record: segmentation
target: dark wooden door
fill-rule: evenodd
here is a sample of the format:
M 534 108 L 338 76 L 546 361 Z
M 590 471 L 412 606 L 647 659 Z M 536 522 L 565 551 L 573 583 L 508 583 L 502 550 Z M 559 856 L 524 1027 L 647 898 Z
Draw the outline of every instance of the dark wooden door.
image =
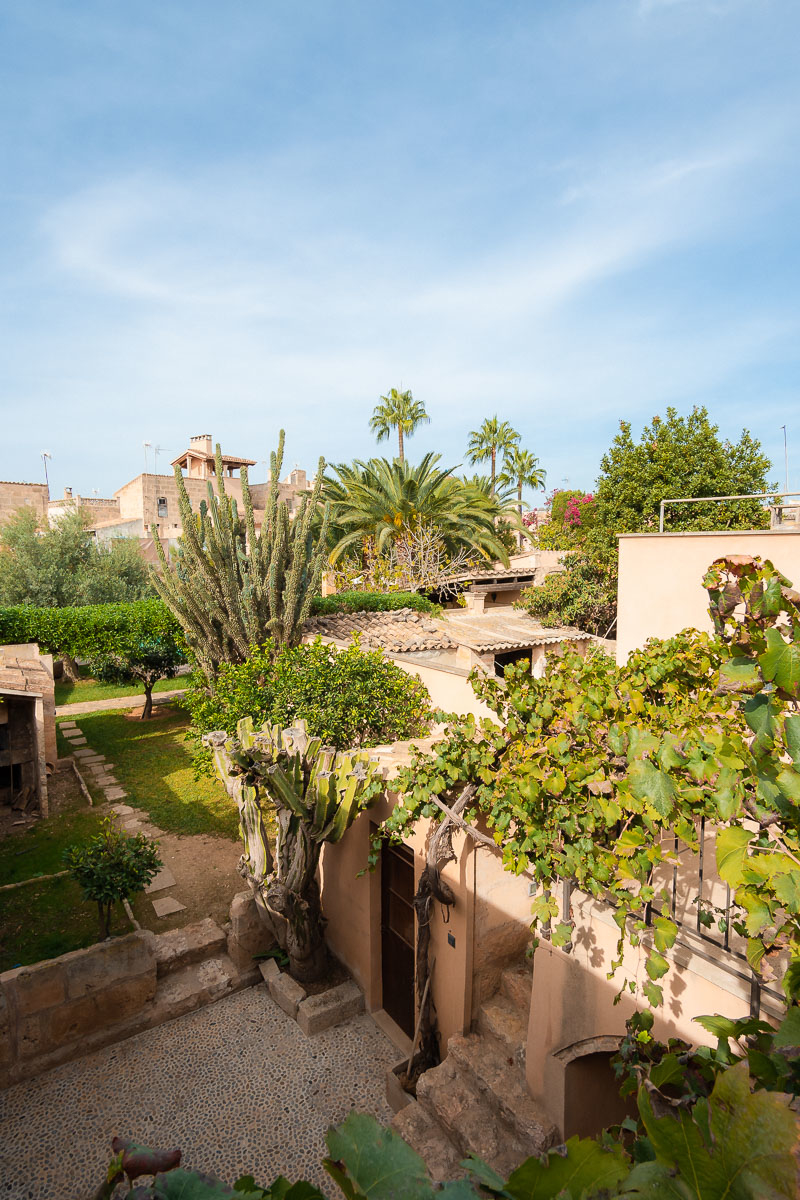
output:
M 405 846 L 385 842 L 381 854 L 381 931 L 383 1008 L 409 1037 L 413 1037 L 415 1020 L 414 985 L 415 961 L 415 919 L 413 906 L 414 890 L 414 852 Z

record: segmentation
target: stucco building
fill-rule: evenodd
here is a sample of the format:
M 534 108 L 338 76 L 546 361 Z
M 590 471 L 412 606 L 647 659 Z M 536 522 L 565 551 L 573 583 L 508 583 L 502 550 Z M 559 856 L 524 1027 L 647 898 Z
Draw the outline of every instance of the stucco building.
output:
M 19 510 L 26 507 L 31 508 L 41 522 L 47 520 L 49 497 L 49 489 L 47 484 L 6 481 L 0 481 L 0 526 L 6 524 L 11 516 Z

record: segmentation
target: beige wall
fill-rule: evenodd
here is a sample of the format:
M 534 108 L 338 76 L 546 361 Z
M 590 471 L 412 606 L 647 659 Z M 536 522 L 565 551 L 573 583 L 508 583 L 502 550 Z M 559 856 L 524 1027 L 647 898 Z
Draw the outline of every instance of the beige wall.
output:
M 756 555 L 769 560 L 795 584 L 800 586 L 800 533 L 775 531 L 643 534 L 620 535 L 617 640 L 617 663 L 624 663 L 632 649 L 642 646 L 649 637 L 667 638 L 687 627 L 710 631 L 712 627 L 707 611 L 708 597 L 701 580 L 713 560 L 728 554 Z
M 625 1021 L 647 1002 L 626 992 L 617 1004 L 613 1003 L 625 980 L 634 978 L 640 986 L 648 980 L 644 966 L 647 949 L 627 946 L 622 967 L 609 981 L 606 977 L 616 953 L 618 932 L 610 908 L 581 893 L 573 893 L 571 907 L 576 929 L 570 954 L 542 940 L 535 953 L 533 983 L 526 1061 L 527 1085 L 565 1136 L 596 1131 L 617 1119 L 608 1112 L 618 1093 L 609 1072 L 606 1082 L 607 1094 L 596 1090 L 586 1097 L 583 1114 L 590 1116 L 594 1105 L 594 1128 L 577 1128 L 564 1118 L 570 1113 L 575 1121 L 576 1097 L 569 1084 L 570 1065 L 591 1054 L 615 1052 L 625 1031 Z M 673 950 L 666 953 L 674 965 L 661 981 L 665 1001 L 655 1012 L 654 1036 L 663 1041 L 676 1036 L 694 1044 L 714 1044 L 716 1040 L 692 1019 L 698 1015 L 721 1014 L 734 1018 L 750 1014 L 750 973 L 746 963 L 700 939 L 693 930 L 684 927 Z M 779 1015 L 780 1001 L 762 992 L 761 1015 L 765 1019 Z
M 173 539 L 179 536 L 182 528 L 179 507 L 177 486 L 173 475 L 142 474 L 115 492 L 115 497 L 119 502 L 121 520 L 143 519 L 143 535 L 148 537 L 151 525 L 155 525 L 159 530 L 162 539 Z M 210 481 L 184 476 L 184 482 L 193 510 L 197 511 L 201 502 L 208 499 L 208 481 L 217 492 L 215 476 Z M 224 480 L 226 494 L 235 498 L 243 516 L 241 478 L 226 476 Z M 256 525 L 260 526 L 263 510 L 259 507 L 259 496 L 253 495 Z M 160 497 L 167 499 L 167 517 L 158 517 L 157 502 Z M 258 488 L 253 488 L 251 492 L 258 492 Z
M 0 481 L 0 525 L 4 525 L 15 512 L 24 507 L 31 507 L 40 519 L 46 520 L 49 500 L 49 490 L 46 484 L 13 482 Z

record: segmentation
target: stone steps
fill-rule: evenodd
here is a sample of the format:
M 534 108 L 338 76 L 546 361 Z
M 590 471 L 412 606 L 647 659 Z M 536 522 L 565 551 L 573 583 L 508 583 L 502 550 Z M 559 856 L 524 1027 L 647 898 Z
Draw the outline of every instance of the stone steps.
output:
M 423 1159 L 434 1182 L 440 1183 L 460 1177 L 464 1172 L 459 1166 L 461 1156 L 456 1148 L 437 1120 L 416 1101 L 412 1100 L 396 1114 L 392 1121 L 392 1126 Z
M 540 1154 L 560 1141 L 559 1132 L 531 1097 L 525 1080 L 524 1063 L 531 998 L 532 976 L 526 963 L 502 972 L 500 990 L 482 1005 L 477 1018 L 477 1032 L 450 1038 L 446 1060 L 420 1077 L 417 1084 L 417 1103 L 409 1105 L 394 1117 L 393 1126 L 426 1161 L 436 1180 L 452 1178 L 464 1173 L 457 1165 L 464 1156 L 475 1153 L 505 1178 L 528 1157 Z
M 156 935 L 155 944 L 155 951 L 158 979 L 209 958 L 226 957 L 226 937 L 224 932 L 211 917 L 201 921 L 170 931 Z

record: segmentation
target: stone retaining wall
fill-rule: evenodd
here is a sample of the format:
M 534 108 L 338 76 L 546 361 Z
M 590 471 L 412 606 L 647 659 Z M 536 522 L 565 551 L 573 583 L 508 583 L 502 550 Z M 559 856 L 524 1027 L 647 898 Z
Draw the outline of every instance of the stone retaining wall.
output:
M 22 967 L 0 974 L 0 1086 L 5 1086 L 81 1054 L 85 1039 L 96 1045 L 104 1027 L 112 1028 L 141 1011 L 156 996 L 157 970 L 154 933 L 144 930 L 28 967 Z

